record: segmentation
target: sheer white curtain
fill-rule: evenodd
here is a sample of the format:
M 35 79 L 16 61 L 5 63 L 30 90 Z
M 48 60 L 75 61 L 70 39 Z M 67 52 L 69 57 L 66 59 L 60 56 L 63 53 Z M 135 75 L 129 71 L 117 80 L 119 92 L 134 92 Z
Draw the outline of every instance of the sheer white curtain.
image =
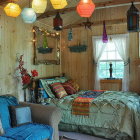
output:
M 100 83 L 99 72 L 98 74 L 99 70 L 99 61 L 104 50 L 106 46 L 106 43 L 103 43 L 102 40 L 102 36 L 98 37 L 97 36 L 93 36 L 92 38 L 93 48 L 93 56 L 94 62 L 96 65 L 96 67 L 94 67 L 95 71 L 95 76 L 94 80 L 95 78 L 94 85 L 94 89 L 99 90 L 100 88 Z
M 114 35 L 110 36 L 112 37 L 113 44 L 114 42 L 116 49 L 117 47 L 118 53 L 119 53 L 121 58 L 123 59 L 124 63 L 124 73 L 122 83 L 122 90 L 125 91 L 129 91 L 129 35 L 127 34 L 122 34 L 118 35 Z

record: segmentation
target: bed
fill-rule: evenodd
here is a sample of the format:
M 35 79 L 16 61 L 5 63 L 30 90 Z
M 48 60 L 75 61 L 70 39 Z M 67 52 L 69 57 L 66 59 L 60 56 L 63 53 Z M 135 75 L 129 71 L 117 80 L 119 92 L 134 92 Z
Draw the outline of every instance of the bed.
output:
M 70 131 L 77 132 L 103 137 L 108 139 L 121 140 L 140 140 L 140 97 L 137 93 L 131 92 L 106 91 L 99 91 L 100 94 L 90 102 L 90 106 L 88 114 L 84 115 L 78 114 L 79 115 L 73 113 L 74 108 L 73 106 L 74 100 L 80 97 L 80 98 L 84 96 L 88 93 L 97 93 L 97 91 L 93 90 L 90 90 L 86 91 L 80 91 L 75 94 L 66 96 L 60 99 L 53 97 L 50 98 L 49 96 L 41 98 L 40 102 L 45 105 L 52 105 L 56 106 L 61 109 L 62 117 L 61 121 L 59 125 L 59 129 L 63 131 Z M 39 83 L 39 88 L 43 88 L 42 93 L 40 93 L 45 95 L 46 89 L 47 87 L 47 91 L 48 93 L 49 84 L 46 79 L 41 79 Z M 59 82 L 64 82 L 65 77 L 64 79 Z

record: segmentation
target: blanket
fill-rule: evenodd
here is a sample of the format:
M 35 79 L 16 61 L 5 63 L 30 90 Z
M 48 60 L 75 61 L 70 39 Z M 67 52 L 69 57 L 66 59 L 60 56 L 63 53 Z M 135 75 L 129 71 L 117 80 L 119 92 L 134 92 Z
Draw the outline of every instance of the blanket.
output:
M 92 100 L 96 98 L 101 95 L 104 91 L 100 90 L 93 90 L 91 91 L 87 91 L 82 95 L 81 95 L 73 100 L 72 107 L 72 114 L 75 115 L 82 115 L 89 116 L 90 111 L 90 107 Z

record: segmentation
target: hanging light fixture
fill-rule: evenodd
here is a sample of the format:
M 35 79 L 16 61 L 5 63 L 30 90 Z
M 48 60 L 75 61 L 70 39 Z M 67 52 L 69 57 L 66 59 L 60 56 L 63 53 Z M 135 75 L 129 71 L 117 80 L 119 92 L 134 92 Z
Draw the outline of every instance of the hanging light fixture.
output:
M 103 21 L 103 32 L 102 39 L 103 43 L 107 43 L 108 41 L 108 37 L 106 31 L 105 21 Z
M 21 11 L 21 9 L 18 4 L 13 3 L 9 3 L 5 6 L 4 10 L 7 16 L 14 17 L 16 17 L 20 15 Z
M 58 30 L 56 31 L 61 30 L 62 30 L 63 25 L 63 21 L 61 17 L 60 16 L 59 12 L 58 11 L 54 19 L 53 18 L 53 22 L 54 30 Z
M 139 31 L 139 10 L 134 6 L 133 1 L 130 8 L 127 12 L 127 27 L 128 31 L 135 31 L 133 32 L 138 31 Z
M 90 17 L 92 14 L 95 8 L 95 4 L 91 1 L 93 0 L 80 0 L 80 2 L 78 4 L 76 9 L 78 14 L 82 17 Z
M 44 13 L 46 9 L 47 5 L 47 0 L 33 0 L 32 3 L 32 7 L 36 13 Z
M 32 23 L 36 21 L 36 15 L 35 11 L 31 8 L 24 8 L 22 12 L 21 13 L 22 18 L 25 23 Z
M 54 9 L 62 9 L 67 5 L 67 1 L 65 0 L 50 0 Z

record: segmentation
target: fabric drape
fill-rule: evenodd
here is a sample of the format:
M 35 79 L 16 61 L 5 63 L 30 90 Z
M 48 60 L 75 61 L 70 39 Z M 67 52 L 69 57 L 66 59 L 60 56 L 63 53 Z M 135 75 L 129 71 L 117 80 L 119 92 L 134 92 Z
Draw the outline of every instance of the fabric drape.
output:
M 94 37 L 92 38 L 93 46 L 93 56 L 94 62 L 96 66 L 97 67 L 94 67 L 95 76 L 94 80 L 95 78 L 94 85 L 94 89 L 99 90 L 100 89 L 100 85 L 99 70 L 99 61 L 106 46 L 106 45 L 107 44 L 102 42 L 102 37 L 101 36 L 99 37 Z

